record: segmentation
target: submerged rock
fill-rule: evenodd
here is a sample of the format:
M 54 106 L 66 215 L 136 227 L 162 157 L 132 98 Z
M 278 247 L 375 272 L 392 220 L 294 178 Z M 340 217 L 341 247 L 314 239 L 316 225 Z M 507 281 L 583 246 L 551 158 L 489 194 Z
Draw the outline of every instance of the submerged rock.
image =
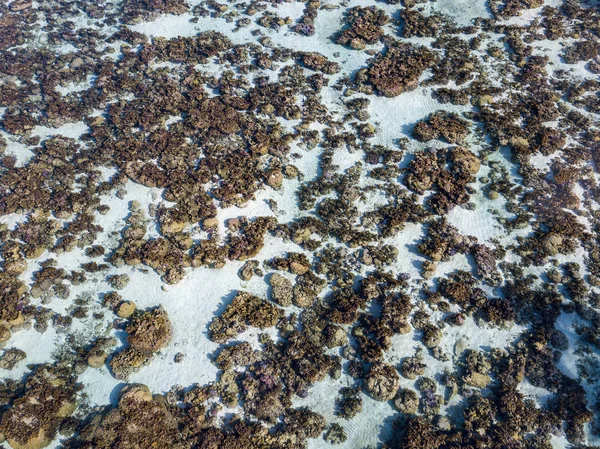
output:
M 435 60 L 435 55 L 428 49 L 424 47 L 417 47 L 407 43 L 397 43 L 387 48 L 386 52 L 376 57 L 373 63 L 368 70 L 369 81 L 373 84 L 376 90 L 381 94 L 387 97 L 393 97 L 407 91 L 414 90 L 418 85 L 420 76 Z
M 0 357 L 0 369 L 12 370 L 17 364 L 26 358 L 26 353 L 20 349 L 16 348 L 11 348 L 4 351 L 4 352 Z
M 293 297 L 293 286 L 290 280 L 281 275 L 277 273 L 275 273 L 270 277 L 269 281 L 271 288 L 271 299 L 278 304 L 282 306 L 288 306 L 292 305 Z
M 150 311 L 144 312 L 134 316 L 126 329 L 128 334 L 127 341 L 132 347 L 141 352 L 145 352 L 149 353 L 156 352 L 168 345 L 172 338 L 172 326 L 167 314 L 162 305 Z
M 400 379 L 396 369 L 389 365 L 378 362 L 372 365 L 365 378 L 365 388 L 370 396 L 379 401 L 387 401 L 395 397 L 399 387 L 399 383 Z

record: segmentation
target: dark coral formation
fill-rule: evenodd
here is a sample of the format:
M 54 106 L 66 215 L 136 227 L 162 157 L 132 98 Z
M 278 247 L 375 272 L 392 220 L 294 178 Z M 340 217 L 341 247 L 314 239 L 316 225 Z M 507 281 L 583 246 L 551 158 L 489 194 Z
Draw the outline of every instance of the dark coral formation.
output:
M 128 24 L 133 24 L 154 19 L 161 14 L 174 14 L 179 15 L 189 10 L 189 7 L 184 0 L 126 0 L 122 6 L 122 13 L 123 21 Z
M 39 449 L 48 446 L 55 436 L 62 422 L 72 414 L 76 407 L 76 394 L 77 390 L 75 382 L 76 378 L 72 375 L 68 366 L 59 367 L 46 365 L 40 367 L 27 378 L 23 394 L 13 400 L 8 409 L 4 412 L 0 421 L 0 433 L 14 449 Z
M 245 331 L 248 325 L 257 327 L 261 329 L 274 326 L 283 314 L 281 309 L 261 299 L 246 292 L 238 292 L 231 302 L 227 306 L 224 313 L 214 319 L 209 326 L 211 340 L 218 342 L 224 342 L 235 337 L 240 333 Z
M 376 57 L 368 70 L 368 78 L 370 83 L 372 83 L 378 93 L 387 97 L 394 97 L 404 92 L 412 90 L 418 87 L 419 79 L 425 70 L 433 64 L 436 58 L 435 54 L 425 47 L 417 47 L 408 43 L 398 43 L 387 47 L 385 52 Z
M 469 193 L 467 184 L 474 180 L 474 175 L 479 171 L 480 161 L 471 151 L 463 147 L 454 147 L 448 150 L 430 150 L 416 154 L 414 159 L 410 163 L 405 181 L 407 187 L 421 194 L 429 190 L 436 191 L 427 201 L 428 206 L 437 214 L 444 214 L 457 205 L 465 205 L 469 199 Z
M 384 448 L 549 448 L 554 436 L 565 437 L 573 447 L 585 447 L 600 428 L 599 407 L 590 391 L 597 386 L 600 265 L 597 174 L 600 162 L 598 113 L 600 13 L 595 7 L 573 0 L 551 7 L 538 0 L 491 0 L 489 15 L 458 28 L 435 2 L 404 0 L 398 10 L 382 4 L 351 7 L 308 0 L 298 21 L 281 14 L 280 1 L 188 4 L 180 0 L 128 0 L 119 3 L 16 0 L 0 6 L 0 216 L 0 348 L 0 369 L 29 370 L 21 381 L 6 379 L 0 383 L 0 436 L 14 448 L 44 448 L 60 431 L 66 448 L 305 448 L 309 437 L 337 445 L 349 438 L 343 425 L 297 404 L 316 383 L 332 379 L 344 382 L 335 403 L 336 420 L 358 418 L 366 395 L 396 408 L 394 431 L 381 436 Z M 235 263 L 241 281 L 209 323 L 207 333 L 216 348 L 211 360 L 219 371 L 213 383 L 178 387 L 155 396 L 145 385 L 126 385 L 114 407 L 76 409 L 79 373 L 107 366 L 122 381 L 149 362 L 170 343 L 174 329 L 162 307 L 140 311 L 129 297 L 129 276 L 159 276 L 166 285 L 181 282 L 190 271 L 222 268 Z M 45 333 L 52 325 L 65 343 L 52 354 L 55 365 L 28 366 L 28 355 L 11 338 L 23 328 Z M 150 38 L 130 26 L 164 16 L 197 24 L 203 31 L 191 36 Z M 446 106 L 410 127 L 380 109 L 392 104 L 416 109 L 420 118 L 439 107 L 390 98 L 417 88 Z M 494 340 L 476 350 L 456 335 L 470 334 L 475 325 L 510 339 L 501 349 Z M 340 54 L 312 48 L 337 10 L 335 41 Z M 230 23 L 235 32 L 245 27 L 257 41 L 241 45 L 216 30 Z M 297 185 L 298 213 L 291 217 L 277 202 L 289 195 Z M 537 400 L 520 392 L 522 381 L 548 393 L 548 400 Z M 79 138 L 64 137 L 61 127 L 79 122 L 85 129 Z M 291 29 L 298 47 L 285 49 L 275 41 Z M 264 199 L 270 210 L 257 217 L 246 204 Z M 167 361 L 181 368 L 192 359 L 179 352 Z M 397 341 L 410 338 L 410 349 L 396 357 Z M 115 331 L 125 331 L 127 344 L 116 351 Z M 131 197 L 130 185 L 149 193 L 149 200 Z M 126 217 L 113 217 L 124 201 L 129 202 Z M 565 375 L 564 356 L 579 370 Z M 527 21 L 505 22 L 529 9 Z M 60 314 L 52 308 L 54 297 L 64 301 Z M 566 43 L 559 51 L 545 40 Z
M 127 341 L 129 344 L 125 349 L 115 354 L 110 361 L 110 365 L 113 375 L 119 379 L 127 379 L 131 373 L 136 371 L 152 358 L 154 354 L 168 345 L 172 338 L 172 325 L 164 309 L 160 306 L 157 308 L 143 312 L 139 311 L 132 315 L 129 323 L 125 329 L 128 334 Z M 105 358 L 100 356 L 101 360 Z
M 347 26 L 336 38 L 337 43 L 343 45 L 347 45 L 354 49 L 364 49 L 367 44 L 373 44 L 379 41 L 383 37 L 384 33 L 382 26 L 386 24 L 389 19 L 385 12 L 375 7 L 372 6 L 368 7 L 356 7 L 352 8 L 348 11 L 346 20 Z
M 446 20 L 444 16 L 435 14 L 428 16 L 423 15 L 418 10 L 406 8 L 402 10 L 400 14 L 402 21 L 401 30 L 402 36 L 407 38 L 418 37 L 436 37 L 446 24 Z
M 384 401 L 392 399 L 395 397 L 399 387 L 399 377 L 395 369 L 391 366 L 380 363 L 376 363 L 371 366 L 365 378 L 366 391 L 375 399 L 380 401 Z
M 157 352 L 168 344 L 172 337 L 172 327 L 167 315 L 162 306 L 155 309 L 133 316 L 126 329 L 128 334 L 127 341 L 134 348 L 142 352 Z
M 528 9 L 541 7 L 544 3 L 543 0 L 494 0 L 490 2 L 490 8 L 494 14 L 498 17 L 505 19 L 515 16 L 521 15 L 521 12 Z
M 189 447 L 189 443 L 185 445 L 186 438 L 179 428 L 179 422 L 183 419 L 181 410 L 168 404 L 160 397 L 154 397 L 146 385 L 130 384 L 121 391 L 118 406 L 114 409 L 85 426 L 75 441 L 67 442 L 66 447 L 90 448 L 111 447 L 118 445 L 124 448 L 143 447 L 176 447 L 180 448 Z
M 469 134 L 469 123 L 465 120 L 460 118 L 457 114 L 438 111 L 430 116 L 425 120 L 417 123 L 413 130 L 413 137 L 422 142 L 427 142 L 433 139 L 437 139 L 442 138 L 449 143 L 454 144 L 462 143 Z

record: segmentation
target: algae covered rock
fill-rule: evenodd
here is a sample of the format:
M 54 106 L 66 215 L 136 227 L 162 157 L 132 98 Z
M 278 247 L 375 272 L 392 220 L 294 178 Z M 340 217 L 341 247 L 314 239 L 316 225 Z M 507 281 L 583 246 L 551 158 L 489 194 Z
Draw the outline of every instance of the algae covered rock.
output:
M 348 27 L 339 34 L 336 39 L 337 44 L 347 45 L 354 49 L 363 49 L 368 44 L 373 44 L 379 41 L 384 34 L 382 26 L 390 20 L 384 11 L 374 6 L 368 7 L 354 7 L 348 11 L 347 20 Z
M 271 288 L 271 300 L 282 306 L 288 306 L 292 305 L 293 295 L 293 287 L 291 281 L 278 273 L 274 273 L 270 278 L 269 281 Z
M 156 352 L 168 345 L 172 338 L 172 326 L 167 314 L 163 307 L 159 305 L 156 309 L 139 314 L 133 317 L 131 322 L 126 329 L 129 335 L 127 340 L 132 347 L 141 352 Z
M 129 346 L 114 355 L 109 363 L 113 375 L 118 379 L 126 379 L 134 372 L 138 370 L 158 352 L 169 344 L 172 338 L 172 326 L 167 314 L 163 307 L 159 307 L 143 312 L 140 311 L 133 315 L 129 324 L 126 328 L 127 333 L 129 334 L 127 339 Z M 95 359 L 87 362 L 92 366 L 101 362 Z
M 293 288 L 293 304 L 302 308 L 310 307 L 316 300 L 321 291 L 324 289 L 327 284 L 325 280 L 309 271 L 296 277 L 296 283 Z
M 379 55 L 368 70 L 369 81 L 373 84 L 376 90 L 381 94 L 387 97 L 394 97 L 406 91 L 414 90 L 418 85 L 420 76 L 435 60 L 435 54 L 425 47 L 417 47 L 407 43 L 398 43 L 387 48 L 385 54 Z
M 121 392 L 118 405 L 92 420 L 83 428 L 79 435 L 66 442 L 65 447 L 70 449 L 79 448 L 91 449 L 100 448 L 163 448 L 182 449 L 191 447 L 183 443 L 184 437 L 178 426 L 179 425 L 177 408 L 168 405 L 163 397 L 154 397 L 147 386 L 139 384 L 133 384 L 125 387 Z
M 13 401 L 0 420 L 0 431 L 13 449 L 40 449 L 49 445 L 54 438 L 62 421 L 73 413 L 76 407 L 76 390 L 75 378 L 68 368 L 48 365 L 42 365 L 27 379 L 24 393 Z
M 6 272 L 0 272 L 0 322 L 10 322 L 18 317 L 19 313 L 19 307 L 22 299 L 27 289 L 24 283 L 14 276 Z
M 107 357 L 107 355 L 105 351 L 100 350 L 92 352 L 88 355 L 87 362 L 88 366 L 92 368 L 99 368 L 103 366 L 106 361 Z
M 26 358 L 26 354 L 23 350 L 16 348 L 10 348 L 5 351 L 0 357 L 0 369 L 4 369 L 11 370 L 20 362 Z
M 288 430 L 296 434 L 301 438 L 316 438 L 322 433 L 326 426 L 325 418 L 321 415 L 305 408 L 301 408 L 299 409 L 291 409 L 287 411 L 284 421 Z
M 240 333 L 246 330 L 248 324 L 262 329 L 274 326 L 283 314 L 282 309 L 264 300 L 246 292 L 240 291 L 236 295 L 232 301 L 221 315 L 213 319 L 209 327 L 209 336 L 214 342 L 222 343 L 236 336 Z
M 413 130 L 413 137 L 420 141 L 427 142 L 433 139 L 443 138 L 449 143 L 454 144 L 463 142 L 469 133 L 469 123 L 454 113 L 447 113 L 439 111 L 429 116 L 426 121 L 419 121 Z
M 324 436 L 324 439 L 331 444 L 340 444 L 346 441 L 347 437 L 346 433 L 344 429 L 341 425 L 336 423 L 332 423 L 329 427 Z
M 378 362 L 372 365 L 365 379 L 365 388 L 370 396 L 379 401 L 387 401 L 395 397 L 399 387 L 399 376 L 395 368 L 384 363 Z
M 148 354 L 141 352 L 130 346 L 128 346 L 122 351 L 114 355 L 110 361 L 111 370 L 115 378 L 122 380 L 126 380 L 132 373 L 138 370 L 148 361 L 150 357 Z
M 416 392 L 410 389 L 401 389 L 398 393 L 394 400 L 394 404 L 397 410 L 402 413 L 407 414 L 416 414 L 418 409 L 419 402 L 419 398 Z

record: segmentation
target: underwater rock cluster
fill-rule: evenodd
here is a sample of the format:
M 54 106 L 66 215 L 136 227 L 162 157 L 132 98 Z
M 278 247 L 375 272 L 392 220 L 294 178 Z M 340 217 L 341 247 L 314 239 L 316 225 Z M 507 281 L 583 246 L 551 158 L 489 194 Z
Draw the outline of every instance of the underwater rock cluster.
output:
M 600 162 L 600 9 L 580 1 L 492 0 L 484 17 L 475 17 L 466 25 L 440 2 L 421 0 L 370 2 L 351 7 L 342 2 L 292 1 L 135 0 L 90 2 L 13 0 L 0 5 L 0 402 L 0 441 L 15 449 L 39 449 L 58 439 L 64 448 L 305 448 L 314 437 L 326 444 L 356 447 L 355 423 L 378 418 L 364 410 L 390 410 L 392 428 L 370 439 L 386 449 L 551 448 L 557 436 L 577 448 L 592 448 L 599 435 L 600 264 L 598 167 Z M 137 382 L 147 365 L 164 362 L 164 353 L 181 340 L 181 333 L 205 335 L 214 351 L 204 362 L 218 372 L 213 381 L 156 392 Z M 192 301 L 160 292 L 194 290 L 194 274 L 210 270 L 216 285 L 228 269 L 238 287 L 223 298 L 207 298 L 212 290 L 201 285 Z M 83 373 L 125 383 L 115 403 L 100 407 L 89 403 Z M 43 363 L 32 363 L 38 352 L 19 337 L 36 333 L 60 342 Z M 206 310 L 206 301 L 215 301 L 208 324 L 181 330 L 178 310 Z M 151 34 L 145 26 L 153 20 L 189 25 L 175 38 Z M 198 361 L 177 349 L 167 358 L 176 369 Z M 321 383 L 327 386 L 332 404 L 310 402 Z M 412 112 L 413 122 L 397 123 L 405 108 Z M 486 345 L 473 345 L 476 335 L 492 335 Z

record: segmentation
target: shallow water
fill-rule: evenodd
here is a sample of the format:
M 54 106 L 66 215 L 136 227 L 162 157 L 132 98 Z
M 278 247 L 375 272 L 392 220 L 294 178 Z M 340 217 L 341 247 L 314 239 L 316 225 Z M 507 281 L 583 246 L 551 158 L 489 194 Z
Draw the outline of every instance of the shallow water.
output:
M 347 437 L 335 447 L 450 447 L 452 437 L 466 446 L 490 436 L 486 447 L 569 447 L 598 444 L 599 318 L 597 167 L 600 135 L 598 7 L 581 2 L 547 1 L 528 9 L 525 2 L 491 1 L 374 2 L 218 2 L 202 1 L 33 2 L 11 0 L 0 7 L 0 202 L 2 286 L 0 325 L 10 335 L 0 346 L 1 401 L 0 434 L 10 447 L 234 447 L 328 447 L 338 423 Z M 124 393 L 133 384 L 144 384 L 155 397 L 144 399 L 166 426 L 154 429 Z M 339 411 L 343 387 L 356 388 L 363 410 L 348 419 Z M 226 348 L 247 342 L 253 352 L 225 367 L 217 357 Z M 253 428 L 245 437 L 233 433 L 235 417 L 268 427 L 271 437 Z M 64 382 L 65 398 L 42 399 L 52 377 Z M 118 355 L 133 348 L 146 362 L 122 368 Z M 417 409 L 407 414 L 400 397 L 408 390 L 420 397 Z M 293 423 L 294 410 L 304 408 L 318 414 L 314 422 Z M 421 372 L 410 377 L 403 362 L 420 356 Z M 160 305 L 168 316 L 168 333 L 152 316 Z M 383 83 L 416 87 L 388 97 Z M 113 407 L 129 418 L 109 424 L 105 413 Z M 279 295 L 272 274 L 281 274 L 290 290 Z M 135 303 L 135 314 L 117 316 L 123 300 Z M 418 13 L 415 35 L 409 35 L 406 12 Z M 241 291 L 257 300 L 233 309 Z M 374 378 L 380 363 L 392 368 L 389 378 Z M 352 46 L 336 42 L 343 32 L 355 34 Z M 56 404 L 76 406 L 69 421 Z M 460 100 L 444 102 L 442 89 L 450 89 Z M 231 332 L 224 337 L 215 330 L 221 319 Z M 126 285 L 115 287 L 114 275 L 128 275 Z M 103 358 L 96 368 L 89 358 L 100 350 Z M 22 359 L 10 364 L 15 348 L 24 351 Z M 257 265 L 251 277 L 243 275 L 250 261 Z M 190 392 L 207 396 L 193 403 Z M 34 441 L 41 428 L 48 438 Z

